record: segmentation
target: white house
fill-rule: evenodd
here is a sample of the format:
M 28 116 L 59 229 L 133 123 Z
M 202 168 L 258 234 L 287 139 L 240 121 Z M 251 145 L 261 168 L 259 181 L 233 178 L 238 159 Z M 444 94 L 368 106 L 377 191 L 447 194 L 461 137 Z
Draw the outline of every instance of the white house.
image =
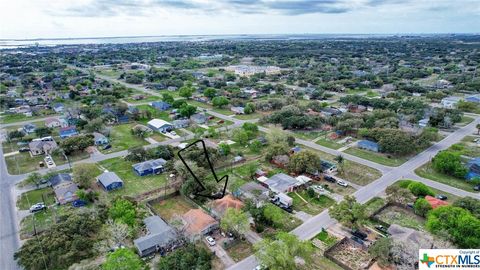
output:
M 152 119 L 147 123 L 149 127 L 153 130 L 164 133 L 167 132 L 168 132 L 174 129 L 174 126 L 170 123 L 164 120 L 160 119 Z
M 441 100 L 441 104 L 443 108 L 451 109 L 455 108 L 457 104 L 461 99 L 460 97 L 451 96 L 449 97 L 444 98 Z

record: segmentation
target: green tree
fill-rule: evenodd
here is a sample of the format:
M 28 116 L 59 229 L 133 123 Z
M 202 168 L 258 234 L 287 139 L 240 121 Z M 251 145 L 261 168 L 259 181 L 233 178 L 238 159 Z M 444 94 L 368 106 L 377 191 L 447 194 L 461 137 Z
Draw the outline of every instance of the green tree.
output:
M 295 141 L 296 141 L 294 136 L 288 136 L 286 139 L 288 146 L 293 147 L 295 145 Z
M 74 182 L 78 184 L 81 187 L 85 188 L 89 188 L 93 182 L 98 173 L 98 168 L 95 164 L 87 163 L 82 163 L 78 164 L 75 164 L 73 168 L 73 178 Z
M 210 88 L 205 89 L 203 93 L 205 97 L 207 97 L 211 99 L 213 99 L 217 94 L 217 90 L 213 88 L 208 87 Z
M 223 108 L 225 106 L 229 104 L 229 100 L 225 97 L 221 96 L 217 97 L 214 97 L 212 100 L 212 105 L 219 108 Z
M 427 200 L 423 198 L 420 198 L 416 200 L 414 204 L 414 210 L 416 214 L 421 216 L 424 217 L 425 217 L 430 210 L 432 210 L 432 208 L 430 204 Z
M 192 95 L 194 91 L 193 87 L 189 86 L 184 86 L 179 89 L 179 94 L 182 98 L 183 97 L 187 99 L 191 98 Z
M 191 116 L 196 113 L 197 108 L 195 106 L 191 105 L 183 105 L 179 110 L 180 115 L 184 116 L 182 117 L 187 117 L 187 118 Z
M 401 186 L 394 185 L 390 185 L 392 186 L 387 187 L 386 191 L 387 197 L 387 201 L 391 203 L 398 203 L 403 205 L 407 205 L 407 204 L 412 202 L 416 199 L 415 198 L 414 196 L 409 189 L 400 187 Z
M 162 101 L 167 102 L 165 103 L 173 104 L 174 102 L 174 97 L 169 93 L 163 93 L 162 96 Z
M 250 114 L 255 112 L 255 105 L 252 103 L 250 102 L 246 104 L 244 108 L 245 115 L 246 114 Z
M 136 216 L 137 214 L 135 206 L 132 202 L 122 199 L 117 199 L 110 208 L 109 211 L 109 216 L 115 221 L 122 222 L 132 227 L 136 224 Z
M 343 171 L 343 167 L 344 167 L 345 160 L 343 156 L 344 155 L 338 154 L 340 155 L 337 155 L 334 159 L 337 163 L 340 170 L 341 171 Z
M 102 270 L 140 270 L 145 268 L 143 262 L 138 255 L 134 253 L 131 249 L 121 248 L 107 255 L 107 258 L 104 264 L 102 264 Z
M 249 226 L 248 215 L 244 212 L 241 210 L 234 208 L 228 208 L 221 220 L 221 222 L 220 226 L 224 231 L 228 232 L 232 232 L 236 234 L 237 235 L 243 235 L 249 230 Z
M 8 138 L 11 140 L 16 139 L 20 139 L 24 137 L 25 135 L 25 133 L 21 131 L 17 130 L 13 130 L 15 131 L 8 132 Z
M 291 156 L 290 160 L 287 166 L 289 172 L 293 172 L 299 174 L 305 173 L 309 173 L 313 174 L 321 170 L 321 162 L 319 156 L 313 152 L 308 150 L 305 150 Z
M 478 218 L 480 218 L 480 200 L 470 197 L 466 196 L 468 197 L 461 198 L 457 200 L 453 203 L 453 206 L 459 207 L 465 209 L 469 211 L 475 216 Z
M 174 100 L 172 104 L 173 109 L 174 108 L 177 108 L 178 109 L 187 104 L 187 102 L 183 99 L 176 99 L 178 100 Z
M 221 153 L 226 156 L 230 154 L 231 150 L 231 149 L 230 145 L 229 145 L 225 143 L 221 143 L 217 146 L 219 146 L 219 149 L 220 153 Z
M 169 253 L 165 256 L 161 257 L 157 266 L 159 270 L 182 270 L 187 269 L 204 270 L 208 270 L 212 269 L 211 262 L 212 256 L 211 252 L 202 247 L 198 247 L 193 244 L 187 244 L 186 246 Z
M 432 160 L 432 167 L 437 171 L 441 173 L 447 174 L 459 178 L 464 178 L 468 171 L 466 167 L 463 165 L 460 154 L 445 150 L 438 153 Z
M 262 147 L 262 143 L 260 141 L 256 140 L 254 140 L 249 146 L 249 148 L 252 152 L 256 154 L 260 153 Z
M 390 250 L 392 246 L 392 242 L 390 238 L 380 238 L 371 246 L 369 247 L 368 251 L 371 256 L 375 259 L 376 259 L 379 264 L 381 267 L 385 267 L 391 264 L 390 254 Z
M 351 228 L 359 228 L 365 222 L 366 218 L 365 210 L 365 206 L 361 204 L 356 201 L 355 197 L 348 195 L 344 197 L 344 200 L 338 203 L 331 208 L 329 212 L 331 217 L 337 220 L 344 225 Z
M 263 265 L 269 269 L 273 269 L 294 270 L 299 268 L 296 262 L 296 258 L 301 258 L 308 264 L 312 263 L 313 247 L 309 241 L 300 241 L 297 236 L 285 232 L 281 232 L 276 235 L 275 239 L 266 238 L 254 245 L 255 256 L 259 261 L 261 265 Z
M 272 204 L 267 204 L 263 209 L 263 217 L 269 222 L 276 228 L 283 228 L 284 224 L 284 215 L 283 210 L 276 206 Z
M 28 175 L 25 181 L 30 184 L 32 184 L 36 186 L 37 187 L 41 184 L 42 178 L 42 176 L 37 172 L 33 172 Z
M 480 245 L 480 220 L 474 216 L 467 210 L 453 206 L 442 206 L 430 211 L 427 217 L 426 228 L 431 232 L 438 235 L 442 235 L 446 232 L 454 243 L 460 248 L 478 248 Z
M 37 137 L 43 137 L 50 136 L 52 134 L 52 130 L 50 128 L 46 127 L 39 127 L 35 129 L 35 133 Z
M 419 196 L 423 197 L 427 195 L 434 196 L 434 192 L 427 186 L 424 184 L 420 182 L 415 182 L 410 183 L 408 187 L 408 188 L 415 196 Z
M 240 144 L 241 145 L 246 145 L 248 141 L 249 137 L 247 132 L 245 130 L 238 128 L 233 130 L 232 129 L 233 140 Z

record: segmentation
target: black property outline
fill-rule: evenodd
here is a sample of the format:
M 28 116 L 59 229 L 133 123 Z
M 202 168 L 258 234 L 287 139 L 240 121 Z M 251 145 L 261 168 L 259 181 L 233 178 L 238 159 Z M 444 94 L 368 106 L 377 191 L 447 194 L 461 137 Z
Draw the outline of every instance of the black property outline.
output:
M 226 188 L 228 183 L 228 175 L 226 175 L 219 179 L 218 178 L 213 167 L 209 158 L 209 157 L 205 142 L 201 139 L 200 139 L 188 145 L 184 148 L 178 151 L 178 155 L 183 164 L 184 164 L 197 183 L 200 187 L 200 191 L 196 191 L 193 195 L 200 196 L 212 199 L 220 199 L 224 197 L 226 192 Z M 203 184 L 198 178 L 188 165 L 187 163 L 182 156 L 181 153 L 191 147 L 195 145 L 200 142 L 202 145 L 203 151 L 208 162 L 211 172 L 212 172 L 216 182 L 218 183 L 225 179 L 225 184 L 224 186 L 221 194 L 208 195 L 200 194 L 202 192 L 206 190 L 205 186 Z

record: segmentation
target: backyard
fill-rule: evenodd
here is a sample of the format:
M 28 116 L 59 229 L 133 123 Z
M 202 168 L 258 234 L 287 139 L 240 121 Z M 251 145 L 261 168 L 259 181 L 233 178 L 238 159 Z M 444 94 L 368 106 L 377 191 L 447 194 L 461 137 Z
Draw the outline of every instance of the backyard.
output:
M 157 202 L 151 204 L 151 205 L 155 212 L 157 214 L 165 220 L 169 221 L 177 215 L 183 215 L 191 209 L 197 208 L 193 206 L 193 204 L 187 201 L 181 196 L 176 196 Z
M 315 194 L 317 196 L 311 197 L 309 196 L 307 190 L 301 190 L 303 191 L 287 193 L 293 200 L 293 209 L 296 211 L 302 211 L 312 215 L 317 215 L 325 209 L 335 204 L 335 201 L 327 196 L 323 195 L 319 195 Z M 303 201 L 306 200 L 307 202 Z
M 123 188 L 107 193 L 113 196 L 126 195 L 130 196 L 134 196 L 142 194 L 146 192 L 150 191 L 164 187 L 167 181 L 167 176 L 164 174 L 157 175 L 139 176 L 133 171 L 132 166 L 134 163 L 127 161 L 120 157 L 105 160 L 98 163 L 107 170 L 115 172 L 124 183 L 124 187 Z

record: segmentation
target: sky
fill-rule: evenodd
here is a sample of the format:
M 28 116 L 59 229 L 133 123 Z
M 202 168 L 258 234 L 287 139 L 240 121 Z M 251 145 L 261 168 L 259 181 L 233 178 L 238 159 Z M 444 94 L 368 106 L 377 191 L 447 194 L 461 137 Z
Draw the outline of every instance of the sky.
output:
M 210 35 L 233 34 L 331 34 L 340 33 L 363 34 L 432 33 L 480 33 L 480 0 L 225 0 L 221 1 L 203 0 L 0 0 L 0 39 L 68 38 L 85 37 L 165 35 Z

